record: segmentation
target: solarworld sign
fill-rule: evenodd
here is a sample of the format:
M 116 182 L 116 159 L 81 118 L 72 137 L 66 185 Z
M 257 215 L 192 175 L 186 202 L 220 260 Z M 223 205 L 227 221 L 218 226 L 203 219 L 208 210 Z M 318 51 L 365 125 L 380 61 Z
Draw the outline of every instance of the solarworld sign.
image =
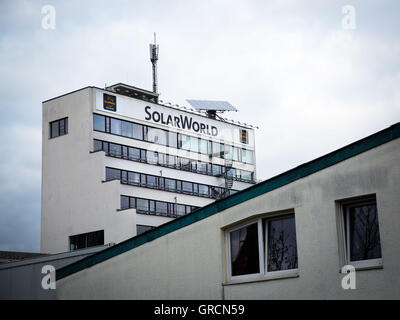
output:
M 114 113 L 119 115 L 152 123 L 165 126 L 175 130 L 188 132 L 206 137 L 220 139 L 229 142 L 233 142 L 240 143 L 240 136 L 239 127 L 228 123 L 223 123 L 219 121 L 208 118 L 204 116 L 194 114 L 181 110 L 173 109 L 169 107 L 155 104 L 140 100 L 118 95 L 114 95 L 110 93 L 98 90 L 96 93 L 95 109 Z
M 152 106 L 145 106 L 144 110 L 146 114 L 145 120 L 150 120 L 156 123 L 159 123 L 177 128 L 196 132 L 197 133 L 213 136 L 218 136 L 218 131 L 217 127 L 213 126 L 209 126 L 209 125 L 195 120 L 191 117 L 186 115 L 173 116 L 170 114 L 165 114 L 156 110 L 152 110 Z

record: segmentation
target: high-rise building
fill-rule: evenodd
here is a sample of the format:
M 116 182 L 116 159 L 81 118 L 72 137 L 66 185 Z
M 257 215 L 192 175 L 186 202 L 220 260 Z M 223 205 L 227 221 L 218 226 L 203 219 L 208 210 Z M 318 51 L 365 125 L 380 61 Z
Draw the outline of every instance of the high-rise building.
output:
M 56 253 L 110 243 L 118 243 L 152 228 L 189 213 L 214 201 L 243 189 L 255 183 L 256 175 L 254 127 L 229 121 L 218 116 L 218 111 L 229 109 L 226 102 L 190 101 L 194 108 L 162 103 L 157 93 L 120 83 L 106 88 L 86 87 L 43 102 L 41 253 Z

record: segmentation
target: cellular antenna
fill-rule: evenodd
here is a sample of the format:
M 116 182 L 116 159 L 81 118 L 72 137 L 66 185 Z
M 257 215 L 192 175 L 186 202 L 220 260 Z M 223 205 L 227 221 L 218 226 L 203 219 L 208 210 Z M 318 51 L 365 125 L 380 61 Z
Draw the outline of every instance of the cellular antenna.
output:
M 157 93 L 158 89 L 157 72 L 157 65 L 159 49 L 159 45 L 156 44 L 156 34 L 154 31 L 154 44 L 150 44 L 150 59 L 152 63 L 153 77 L 153 92 L 156 93 Z

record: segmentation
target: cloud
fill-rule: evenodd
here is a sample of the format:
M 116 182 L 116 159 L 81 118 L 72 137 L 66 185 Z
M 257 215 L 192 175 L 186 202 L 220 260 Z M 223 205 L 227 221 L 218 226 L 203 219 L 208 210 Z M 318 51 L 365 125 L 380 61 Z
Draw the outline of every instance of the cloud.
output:
M 265 179 L 350 143 L 399 121 L 400 111 L 399 21 L 396 14 L 400 5 L 395 1 L 353 1 L 357 14 L 357 29 L 344 31 L 341 26 L 343 4 L 339 2 L 303 1 L 226 1 L 84 1 L 1 1 L 0 6 L 0 52 L 2 80 L 0 90 L 2 96 L 0 126 L 5 154 L 0 161 L 0 248 L 39 251 L 40 207 L 41 118 L 41 101 L 88 85 L 103 86 L 107 83 L 125 82 L 143 88 L 151 89 L 151 66 L 148 55 L 148 44 L 153 40 L 153 31 L 157 31 L 160 47 L 159 84 L 163 100 L 186 105 L 186 98 L 215 99 L 227 100 L 239 108 L 239 112 L 225 116 L 241 121 L 259 125 L 256 136 L 258 178 Z M 55 5 L 57 17 L 56 30 L 42 30 L 40 8 L 46 4 Z

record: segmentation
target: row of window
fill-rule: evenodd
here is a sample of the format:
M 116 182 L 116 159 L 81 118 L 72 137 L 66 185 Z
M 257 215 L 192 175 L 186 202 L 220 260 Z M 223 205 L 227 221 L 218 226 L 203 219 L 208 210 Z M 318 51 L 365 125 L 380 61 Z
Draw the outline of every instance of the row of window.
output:
M 208 163 L 192 160 L 189 159 L 153 151 L 131 147 L 127 146 L 94 139 L 93 151 L 97 151 L 101 150 L 105 151 L 107 155 L 134 161 L 163 166 L 176 169 L 215 176 L 219 176 L 224 173 L 226 169 L 224 166 Z M 236 169 L 237 168 L 229 168 L 228 174 L 232 176 L 235 180 L 247 182 L 253 182 L 253 173 L 249 171 Z
M 229 190 L 225 188 L 201 184 L 169 178 L 160 177 L 152 175 L 107 167 L 106 168 L 106 181 L 114 180 L 116 179 L 121 181 L 121 183 L 161 190 L 187 194 L 192 195 L 217 199 L 223 197 L 236 193 L 238 190 Z
M 152 214 L 170 217 L 179 217 L 192 212 L 199 208 L 194 206 L 180 204 L 153 200 L 140 198 L 121 195 L 121 209 L 135 208 L 138 213 Z
M 64 118 L 62 119 L 56 120 L 49 123 L 50 129 L 50 138 L 53 138 L 64 135 L 68 133 L 68 118 Z
M 297 269 L 298 265 L 295 219 L 294 213 L 272 217 L 259 218 L 228 230 L 227 232 L 228 274 L 230 278 L 266 275 L 272 272 Z M 376 200 L 374 197 L 355 201 L 341 203 L 341 221 L 343 237 L 343 243 L 345 255 L 344 264 L 350 264 L 356 267 L 370 267 L 381 263 L 381 250 Z
M 236 147 L 222 143 L 214 142 L 196 137 L 186 135 L 135 123 L 97 114 L 93 114 L 93 126 L 94 130 L 140 140 L 159 144 L 170 147 L 177 148 L 198 153 L 205 154 L 216 157 L 252 164 L 254 163 L 254 156 L 253 151 Z

